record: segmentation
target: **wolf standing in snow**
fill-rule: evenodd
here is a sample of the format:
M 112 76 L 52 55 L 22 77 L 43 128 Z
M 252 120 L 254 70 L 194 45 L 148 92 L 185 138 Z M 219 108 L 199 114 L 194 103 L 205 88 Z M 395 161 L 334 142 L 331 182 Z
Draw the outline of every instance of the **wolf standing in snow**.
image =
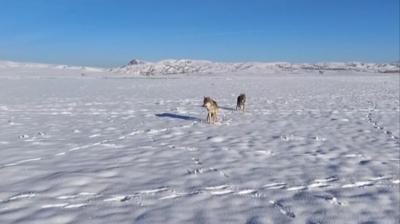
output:
M 239 95 L 237 99 L 237 103 L 236 110 L 240 110 L 244 112 L 245 109 L 246 95 L 242 93 L 242 94 Z
M 210 97 L 204 97 L 203 104 L 202 106 L 206 108 L 208 112 L 207 118 L 207 122 L 211 124 L 212 124 L 218 121 L 219 108 L 218 107 L 217 102 L 215 101 Z

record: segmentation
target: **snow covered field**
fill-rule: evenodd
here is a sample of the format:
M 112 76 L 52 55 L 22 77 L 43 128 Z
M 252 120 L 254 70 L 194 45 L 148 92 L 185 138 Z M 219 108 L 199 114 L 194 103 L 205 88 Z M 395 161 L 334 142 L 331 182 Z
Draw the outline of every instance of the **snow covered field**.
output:
M 64 69 L 42 67 L 22 68 L 0 67 L 0 223 L 249 223 L 399 223 L 400 209 L 399 75 L 345 71 L 329 71 L 321 75 L 315 72 L 293 74 L 285 73 L 263 75 L 259 74 L 177 75 L 146 77 L 133 77 L 111 74 L 100 70 L 84 68 Z M 203 95 L 215 98 L 221 107 L 221 125 L 205 124 L 206 112 L 201 106 Z M 248 99 L 247 111 L 243 113 L 234 111 L 236 96 L 245 91 Z

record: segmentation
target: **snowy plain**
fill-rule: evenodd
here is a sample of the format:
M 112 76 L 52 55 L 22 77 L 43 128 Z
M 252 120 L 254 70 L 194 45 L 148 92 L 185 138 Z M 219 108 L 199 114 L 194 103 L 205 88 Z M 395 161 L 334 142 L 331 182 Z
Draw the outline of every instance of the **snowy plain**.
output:
M 3 62 L 0 72 L 0 223 L 247 223 L 400 223 L 400 141 L 399 74 L 350 71 L 327 71 L 320 75 L 317 71 L 291 71 L 263 74 L 240 71 L 233 73 L 136 76 L 95 68 L 55 66 L 22 66 Z M 201 106 L 203 96 L 211 96 L 219 103 L 221 111 L 221 122 L 217 125 L 205 124 L 206 112 Z M 248 97 L 247 111 L 243 113 L 234 110 L 236 97 L 244 91 Z

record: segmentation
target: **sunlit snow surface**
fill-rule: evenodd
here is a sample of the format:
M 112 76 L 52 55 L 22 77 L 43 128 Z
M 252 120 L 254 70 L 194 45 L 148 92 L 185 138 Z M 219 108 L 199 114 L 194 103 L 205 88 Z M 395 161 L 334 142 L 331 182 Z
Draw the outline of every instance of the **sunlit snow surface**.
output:
M 399 83 L 399 74 L 388 74 L 345 72 L 255 75 L 237 74 L 160 76 L 151 78 L 127 77 L 90 71 L 53 69 L 35 68 L 22 70 L 6 68 L 0 71 L 0 223 L 249 223 L 398 223 L 400 214 Z M 205 124 L 206 112 L 201 106 L 203 96 L 212 96 L 221 107 L 221 123 L 216 125 Z M 247 94 L 247 110 L 244 114 L 234 110 L 236 97 L 242 92 Z

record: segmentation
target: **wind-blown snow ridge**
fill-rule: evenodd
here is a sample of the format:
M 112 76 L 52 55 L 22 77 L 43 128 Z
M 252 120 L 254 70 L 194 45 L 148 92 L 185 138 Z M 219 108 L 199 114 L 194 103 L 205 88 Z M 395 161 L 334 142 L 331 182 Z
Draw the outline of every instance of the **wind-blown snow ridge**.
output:
M 295 64 L 284 62 L 255 62 L 233 63 L 225 63 L 200 60 L 190 60 L 186 59 L 178 60 L 170 59 L 157 62 L 146 62 L 135 59 L 126 65 L 121 67 L 110 69 L 111 72 L 135 75 L 157 75 L 180 74 L 209 74 L 228 73 L 226 72 L 234 73 L 238 72 L 245 73 L 269 73 L 292 72 L 294 73 L 308 71 L 314 71 L 323 73 L 325 71 L 352 71 L 361 72 L 384 73 L 396 73 L 400 72 L 400 63 L 381 64 L 375 63 L 349 62 L 340 62 L 306 63 Z

